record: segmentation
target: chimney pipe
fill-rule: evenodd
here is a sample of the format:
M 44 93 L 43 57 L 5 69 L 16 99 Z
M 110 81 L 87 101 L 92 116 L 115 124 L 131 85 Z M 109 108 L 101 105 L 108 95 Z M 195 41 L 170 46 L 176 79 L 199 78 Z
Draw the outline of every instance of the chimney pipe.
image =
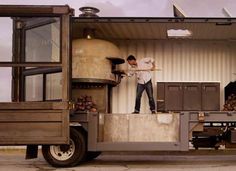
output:
M 100 12 L 100 10 L 94 7 L 84 6 L 86 7 L 82 7 L 78 9 L 83 13 L 78 16 L 80 17 L 100 17 L 96 14 Z

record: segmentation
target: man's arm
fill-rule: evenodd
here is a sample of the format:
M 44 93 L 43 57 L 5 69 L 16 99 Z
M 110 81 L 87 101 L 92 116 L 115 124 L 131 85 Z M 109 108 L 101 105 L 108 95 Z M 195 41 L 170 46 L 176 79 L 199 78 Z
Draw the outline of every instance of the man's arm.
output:
M 134 70 L 120 70 L 120 72 L 124 72 L 122 73 L 129 77 L 133 77 L 131 76 L 135 75 L 136 71 Z
M 155 62 L 153 59 L 151 71 L 154 71 L 156 69 Z
M 155 66 L 156 68 L 155 63 L 155 62 L 154 58 L 147 58 L 147 59 L 152 65 L 153 66 L 149 69 L 152 71 L 156 70 Z
M 129 71 L 125 72 L 128 77 L 131 77 L 135 75 L 135 71 Z

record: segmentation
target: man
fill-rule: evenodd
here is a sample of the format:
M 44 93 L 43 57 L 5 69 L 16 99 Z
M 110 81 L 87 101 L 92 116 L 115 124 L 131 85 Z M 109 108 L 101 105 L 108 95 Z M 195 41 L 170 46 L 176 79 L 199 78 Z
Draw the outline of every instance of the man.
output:
M 151 78 L 152 77 L 151 72 L 153 70 L 155 70 L 155 66 L 154 59 L 152 58 L 142 58 L 142 59 L 137 61 L 135 57 L 133 55 L 129 55 L 127 58 L 127 61 L 128 63 L 131 67 L 131 71 L 128 72 L 127 75 L 130 76 L 136 75 L 137 77 L 138 85 L 137 83 L 136 97 L 134 114 L 138 114 L 140 111 L 141 99 L 143 91 L 146 90 L 147 96 L 148 94 L 149 102 L 150 109 L 152 113 L 153 114 L 155 114 L 156 113 L 155 108 L 155 104 L 153 96 L 153 88 Z

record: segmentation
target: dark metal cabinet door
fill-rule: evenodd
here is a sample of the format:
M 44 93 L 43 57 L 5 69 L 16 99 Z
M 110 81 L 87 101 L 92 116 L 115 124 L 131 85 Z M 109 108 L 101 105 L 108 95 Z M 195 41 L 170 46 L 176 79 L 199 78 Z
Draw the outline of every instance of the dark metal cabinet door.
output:
M 156 102 L 157 107 L 157 111 L 164 111 L 165 109 L 165 83 L 163 82 L 157 82 L 157 104 Z
M 220 83 L 202 83 L 202 110 L 215 111 L 221 110 L 220 109 Z
M 166 83 L 165 88 L 165 109 L 167 110 L 174 111 L 178 111 L 183 110 L 183 94 L 182 83 Z
M 201 83 L 184 83 L 183 86 L 183 110 L 193 111 L 196 110 L 201 110 Z

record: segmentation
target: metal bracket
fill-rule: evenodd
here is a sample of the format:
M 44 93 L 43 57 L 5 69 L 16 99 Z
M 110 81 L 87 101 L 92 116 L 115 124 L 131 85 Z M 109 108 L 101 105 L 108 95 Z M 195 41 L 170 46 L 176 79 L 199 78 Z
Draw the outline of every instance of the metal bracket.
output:
M 205 120 L 205 116 L 204 112 L 199 112 L 198 115 L 198 121 L 200 122 L 204 122 Z
M 22 21 L 17 21 L 16 24 L 16 28 L 18 29 L 22 29 L 24 25 Z
M 233 114 L 233 112 L 227 112 L 228 117 L 229 116 L 232 116 Z
M 69 101 L 68 104 L 68 109 L 71 110 L 75 109 L 75 103 L 71 101 Z

